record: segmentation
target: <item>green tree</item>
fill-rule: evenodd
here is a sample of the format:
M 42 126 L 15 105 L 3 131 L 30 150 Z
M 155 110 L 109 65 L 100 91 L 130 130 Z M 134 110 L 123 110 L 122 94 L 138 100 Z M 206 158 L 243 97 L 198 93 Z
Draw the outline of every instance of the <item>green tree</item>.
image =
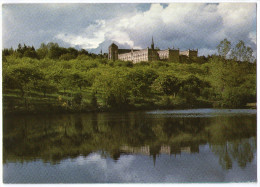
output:
M 231 42 L 229 41 L 225 38 L 223 41 L 221 41 L 217 47 L 218 51 L 218 54 L 224 58 L 227 58 L 227 54 L 228 54 L 231 48 Z
M 181 82 L 180 94 L 186 99 L 187 103 L 191 103 L 195 102 L 200 95 L 201 91 L 203 88 L 203 81 L 202 81 L 197 77 L 193 75 L 191 75 L 189 76 Z
M 81 49 L 78 53 L 78 55 L 88 55 L 89 54 L 88 51 L 84 50 L 86 49 Z
M 9 56 L 13 54 L 14 52 L 13 48 L 7 49 L 9 48 L 4 48 L 2 51 L 2 55 L 6 57 L 7 56 Z
M 42 70 L 40 73 L 40 74 L 39 78 L 35 84 L 34 89 L 43 93 L 43 96 L 46 97 L 46 94 L 49 93 L 53 93 L 57 91 L 58 91 L 58 90 L 57 86 L 49 73 L 49 72 Z
M 254 58 L 253 53 L 253 51 L 251 47 L 245 45 L 244 41 L 240 40 L 236 45 L 231 51 L 231 58 L 238 61 L 242 61 L 253 62 Z
M 46 57 L 47 57 L 48 53 L 48 49 L 49 50 L 46 44 L 44 43 L 43 43 L 39 46 L 41 47 L 37 49 L 36 52 L 39 58 L 42 59 Z
M 67 60 L 65 61 L 71 60 L 75 58 L 73 55 L 74 54 L 67 53 L 66 54 L 62 54 L 59 58 L 61 60 Z
M 139 99 L 143 100 L 146 98 L 150 98 L 152 95 L 151 87 L 154 81 L 158 76 L 157 72 L 153 70 L 153 69 L 149 67 L 144 67 L 140 66 L 131 70 L 127 76 L 128 76 L 128 79 L 131 84 L 131 88 L 130 93 L 134 101 Z
M 93 89 L 96 91 L 103 103 L 106 107 L 122 107 L 126 106 L 129 102 L 129 89 L 130 91 L 129 83 L 127 80 L 126 75 L 124 72 L 119 69 L 107 68 L 109 69 L 104 69 L 99 76 L 97 76 L 95 80 L 93 85 Z
M 64 69 L 59 66 L 56 66 L 51 69 L 53 70 L 50 70 L 50 74 L 51 74 L 50 76 L 54 82 L 58 87 L 59 88 L 63 90 L 63 94 L 65 94 L 65 91 L 71 88 L 71 83 L 69 79 L 69 75 L 68 77 L 70 71 L 66 69 Z
M 75 58 L 78 56 L 78 51 L 74 48 L 71 47 L 67 49 L 68 53 L 72 55 L 74 59 Z
M 35 83 L 41 78 L 40 75 L 39 71 L 31 64 L 24 62 L 23 62 L 19 64 L 16 64 L 5 69 L 4 77 L 3 83 L 4 87 L 9 88 L 15 88 L 20 90 L 22 98 L 23 96 L 24 98 L 24 94 L 32 89 Z
M 180 88 L 180 82 L 178 78 L 171 74 L 166 73 L 168 74 L 163 74 L 158 77 L 154 82 L 154 83 L 153 87 L 160 92 L 169 96 L 169 95 L 173 95 L 175 96 L 178 92 Z
M 84 87 L 88 86 L 92 83 L 88 82 L 87 76 L 80 71 L 76 70 L 73 71 L 73 69 L 68 76 L 68 80 L 70 81 L 71 87 L 76 87 L 80 89 L 81 91 L 82 87 Z
M 24 53 L 23 57 L 24 56 L 25 57 L 34 58 L 38 58 L 37 52 L 35 50 L 33 46 L 32 47 L 28 47 Z
M 48 57 L 52 59 L 59 59 L 59 57 L 63 54 L 65 54 L 69 51 L 66 49 L 61 47 L 56 43 L 51 43 L 53 42 L 47 44 L 47 48 L 49 49 L 48 53 Z
M 221 100 L 222 106 L 229 107 L 237 107 L 245 105 L 248 102 L 253 100 L 252 98 L 256 97 L 255 87 L 256 83 L 256 78 L 254 70 L 250 67 L 254 64 L 248 63 L 241 63 L 231 60 L 225 60 L 217 58 L 212 58 L 210 61 L 211 64 L 210 69 L 209 79 L 212 86 L 214 90 L 216 100 Z

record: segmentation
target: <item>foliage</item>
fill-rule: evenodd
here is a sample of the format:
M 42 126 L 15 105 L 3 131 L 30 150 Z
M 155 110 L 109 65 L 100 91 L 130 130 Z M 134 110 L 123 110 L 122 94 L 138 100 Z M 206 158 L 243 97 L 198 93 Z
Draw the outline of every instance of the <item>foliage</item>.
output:
M 170 96 L 168 95 L 172 95 L 178 92 L 180 88 L 180 80 L 176 77 L 170 72 L 166 73 L 168 74 L 161 74 L 154 82 L 154 86 L 153 84 L 154 89 L 155 89 L 161 93 Z
M 226 58 L 228 53 L 229 53 L 229 52 L 231 48 L 231 42 L 229 41 L 225 38 L 223 41 L 222 40 L 218 46 L 217 45 L 218 52 L 221 57 Z
M 241 40 L 238 45 L 231 51 L 236 60 L 226 58 L 230 45 L 227 39 L 219 44 L 219 52 L 220 56 L 199 57 L 189 64 L 175 63 L 163 61 L 147 62 L 143 62 L 135 64 L 131 62 L 117 61 L 109 61 L 101 55 L 94 55 L 84 50 L 77 50 L 73 48 L 63 48 L 54 43 L 42 44 L 39 49 L 35 50 L 34 47 L 19 44 L 18 49 L 3 49 L 3 91 L 4 99 L 13 105 L 16 103 L 23 103 L 26 99 L 26 105 L 36 105 L 36 100 L 47 103 L 47 101 L 42 99 L 45 98 L 50 102 L 49 107 L 70 110 L 76 109 L 80 103 L 84 110 L 107 110 L 111 108 L 124 109 L 171 107 L 203 107 L 207 106 L 230 107 L 243 107 L 248 103 L 252 103 L 256 102 L 256 63 L 249 62 L 251 53 L 247 51 L 247 48 Z M 14 107 L 22 108 L 26 106 L 22 104 Z M 33 110 L 39 107 L 32 107 Z M 8 106 L 4 104 L 4 109 Z M 81 94 L 80 98 L 77 93 Z M 18 101 L 14 100 L 14 96 Z
M 105 105 L 113 107 L 119 107 L 128 104 L 129 98 L 129 85 L 126 78 L 126 74 L 119 68 L 113 69 L 115 68 L 109 68 L 107 69 L 102 69 L 102 73 L 97 77 L 96 78 L 93 84 L 93 88 L 99 95 L 103 103 L 103 105 Z
M 245 44 L 241 39 L 232 50 L 231 53 L 231 58 L 237 61 L 243 61 L 252 62 L 254 61 L 253 52 L 252 48 L 251 48 L 247 46 L 245 46 Z
M 216 97 L 211 99 L 216 99 L 220 100 L 222 105 L 225 107 L 235 107 L 244 106 L 248 102 L 256 102 L 256 69 L 252 67 L 255 64 L 247 63 L 242 63 L 231 60 L 227 60 L 219 58 L 212 58 L 210 61 L 211 66 L 210 69 L 209 79 L 214 90 Z

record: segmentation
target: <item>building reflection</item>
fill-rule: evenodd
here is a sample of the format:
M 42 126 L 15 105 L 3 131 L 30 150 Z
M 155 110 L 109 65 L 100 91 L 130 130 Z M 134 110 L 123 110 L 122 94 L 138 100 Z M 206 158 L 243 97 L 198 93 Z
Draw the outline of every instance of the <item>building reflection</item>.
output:
M 199 145 L 194 145 L 186 146 L 180 147 L 182 146 L 158 145 L 147 145 L 138 147 L 134 147 L 126 145 L 124 145 L 120 147 L 119 152 L 122 154 L 138 154 L 142 155 L 151 156 L 153 157 L 154 164 L 155 166 L 156 157 L 163 154 L 166 155 L 174 155 L 176 158 L 176 155 L 180 155 L 184 153 L 189 154 L 195 153 L 199 153 Z
M 187 146 L 183 147 L 177 146 L 164 145 L 158 146 L 151 146 L 147 145 L 139 147 L 133 147 L 125 145 L 120 147 L 120 151 L 123 153 L 135 154 L 148 155 L 148 156 L 155 155 L 165 154 L 170 155 L 175 155 L 185 153 L 190 153 L 188 154 L 195 153 L 199 153 L 199 145 Z
M 102 152 L 102 157 L 106 158 L 109 157 L 117 161 L 122 154 L 136 154 L 148 156 L 153 158 L 155 164 L 156 158 L 160 155 L 168 155 L 176 157 L 177 155 L 199 153 L 199 146 L 208 144 L 210 150 L 219 158 L 219 162 L 222 167 L 229 170 L 232 166 L 232 162 L 236 161 L 242 168 L 246 167 L 247 163 L 253 160 L 256 149 L 256 117 L 252 116 L 211 118 L 167 118 L 157 119 L 149 118 L 145 119 L 143 115 L 136 113 L 134 115 L 128 113 L 120 116 L 111 116 L 111 114 L 74 115 L 64 116 L 66 115 L 49 117 L 51 116 L 15 117 L 5 119 L 3 129 L 3 163 L 7 162 L 26 161 L 38 159 L 55 164 L 59 163 L 63 159 L 70 158 L 74 158 L 80 155 L 87 155 L 94 152 Z

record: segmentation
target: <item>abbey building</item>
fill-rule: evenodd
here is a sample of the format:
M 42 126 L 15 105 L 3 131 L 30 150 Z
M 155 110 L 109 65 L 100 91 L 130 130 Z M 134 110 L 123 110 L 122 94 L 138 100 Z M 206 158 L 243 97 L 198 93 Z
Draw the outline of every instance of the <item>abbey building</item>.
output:
M 198 50 L 191 50 L 181 51 L 178 49 L 169 49 L 169 48 L 165 50 L 155 49 L 154 46 L 153 37 L 152 40 L 151 48 L 141 49 L 118 49 L 117 45 L 113 43 L 109 46 L 108 53 L 108 59 L 113 60 L 132 61 L 133 63 L 137 63 L 143 61 L 149 62 L 152 61 L 161 60 L 179 62 L 183 58 L 196 58 L 198 54 Z

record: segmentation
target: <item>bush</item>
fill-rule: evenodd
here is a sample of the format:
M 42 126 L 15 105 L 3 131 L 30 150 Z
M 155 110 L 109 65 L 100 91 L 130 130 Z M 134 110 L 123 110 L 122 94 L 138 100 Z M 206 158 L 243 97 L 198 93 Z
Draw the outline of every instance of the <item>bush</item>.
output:
M 82 101 L 82 99 L 83 97 L 81 93 L 76 93 L 73 97 L 73 102 L 77 104 L 78 105 L 80 105 Z
M 93 95 L 92 93 L 91 98 L 91 102 L 90 103 L 92 107 L 97 108 L 98 106 L 97 99 L 94 93 Z
M 71 60 L 75 58 L 75 56 L 71 55 L 73 54 L 68 53 L 66 54 L 61 55 L 59 59 L 62 60 L 67 60 L 65 61 Z

